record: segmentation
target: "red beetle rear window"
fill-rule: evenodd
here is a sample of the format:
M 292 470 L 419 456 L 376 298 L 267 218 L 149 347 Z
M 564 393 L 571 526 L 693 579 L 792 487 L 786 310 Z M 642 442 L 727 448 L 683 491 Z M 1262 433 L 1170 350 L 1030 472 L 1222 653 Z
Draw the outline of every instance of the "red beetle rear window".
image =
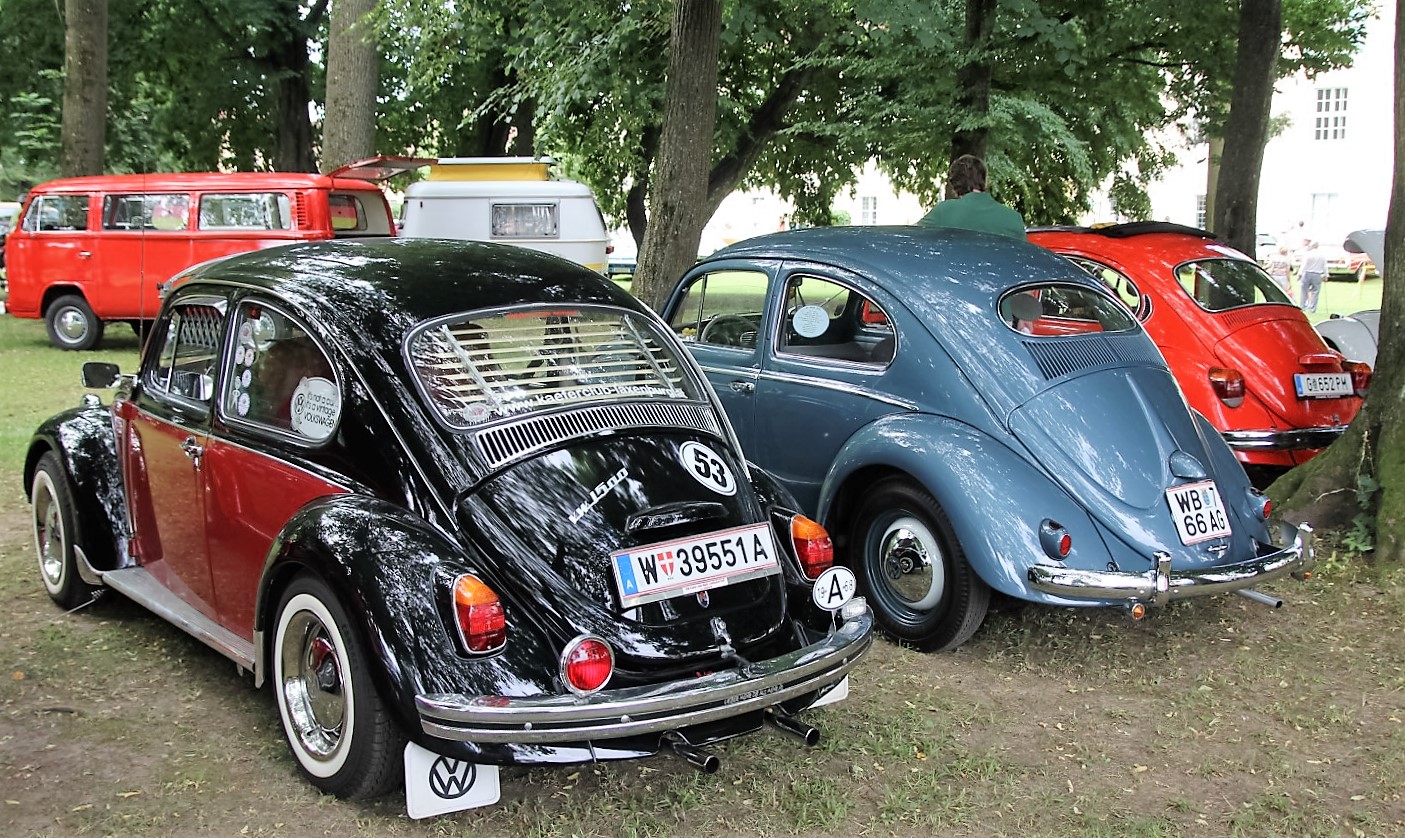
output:
M 1237 307 L 1265 303 L 1292 304 L 1284 290 L 1256 263 L 1243 259 L 1209 259 L 1182 264 L 1176 268 L 1176 276 L 1184 290 L 1203 308 L 1209 311 L 1221 311 Z

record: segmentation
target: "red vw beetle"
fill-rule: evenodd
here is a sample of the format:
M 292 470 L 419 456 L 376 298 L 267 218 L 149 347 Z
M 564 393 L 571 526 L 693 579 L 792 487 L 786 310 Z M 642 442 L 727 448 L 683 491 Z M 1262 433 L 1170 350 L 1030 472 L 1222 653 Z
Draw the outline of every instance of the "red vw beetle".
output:
M 1029 240 L 1060 253 L 1102 280 L 1135 313 L 1166 359 L 1190 406 L 1207 416 L 1246 466 L 1290 467 L 1311 458 L 1344 431 L 1358 411 L 1372 372 L 1368 364 L 1348 360 L 1326 346 L 1303 312 L 1253 259 L 1219 242 L 1206 231 L 1169 223 L 1138 222 L 1095 228 L 1049 228 L 1030 230 Z

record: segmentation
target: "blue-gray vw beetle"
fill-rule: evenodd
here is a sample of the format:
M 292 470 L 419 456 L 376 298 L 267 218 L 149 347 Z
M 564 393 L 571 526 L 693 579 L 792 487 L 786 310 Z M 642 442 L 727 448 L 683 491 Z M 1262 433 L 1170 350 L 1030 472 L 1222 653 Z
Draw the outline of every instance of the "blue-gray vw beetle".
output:
M 700 361 L 718 392 L 750 457 L 778 476 L 837 539 L 888 634 L 929 651 L 957 646 L 971 636 L 984 618 L 991 591 L 1052 605 L 1124 605 L 1140 617 L 1148 606 L 1186 597 L 1240 590 L 1289 574 L 1301 577 L 1312 567 L 1310 528 L 1285 525 L 1275 547 L 1267 523 L 1270 509 L 1214 428 L 1187 407 L 1162 357 L 1133 317 L 1093 279 L 1051 252 L 1027 243 L 970 232 L 909 227 L 844 227 L 788 231 L 741 242 L 715 253 L 686 274 L 667 302 L 663 315 Z

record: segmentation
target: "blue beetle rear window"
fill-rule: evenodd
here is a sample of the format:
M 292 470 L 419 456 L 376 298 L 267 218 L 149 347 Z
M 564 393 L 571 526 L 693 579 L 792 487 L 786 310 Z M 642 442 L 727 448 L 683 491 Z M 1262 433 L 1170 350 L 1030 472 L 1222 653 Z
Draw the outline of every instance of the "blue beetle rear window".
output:
M 1009 327 L 1023 334 L 1051 337 L 1128 331 L 1137 329 L 1136 322 L 1129 311 L 1119 302 L 1096 290 L 1076 285 L 1049 284 L 1040 286 L 1027 286 L 1001 297 L 998 309 L 1002 321 Z
M 624 310 L 556 307 L 527 307 L 491 312 L 467 313 L 423 326 L 412 333 L 408 348 L 411 363 L 428 398 L 449 426 L 465 430 L 502 417 L 554 408 L 625 399 L 706 400 L 671 341 L 664 339 L 649 320 Z

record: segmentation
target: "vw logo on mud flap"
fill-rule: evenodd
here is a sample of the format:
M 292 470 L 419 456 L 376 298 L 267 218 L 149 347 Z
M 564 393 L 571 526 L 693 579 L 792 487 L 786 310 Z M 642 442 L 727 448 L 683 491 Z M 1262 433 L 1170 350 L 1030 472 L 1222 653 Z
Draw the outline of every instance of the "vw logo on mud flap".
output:
M 476 765 L 465 761 L 452 759 L 442 756 L 435 760 L 428 773 L 429 786 L 432 792 L 439 797 L 448 800 L 460 798 L 472 788 L 476 779 Z

